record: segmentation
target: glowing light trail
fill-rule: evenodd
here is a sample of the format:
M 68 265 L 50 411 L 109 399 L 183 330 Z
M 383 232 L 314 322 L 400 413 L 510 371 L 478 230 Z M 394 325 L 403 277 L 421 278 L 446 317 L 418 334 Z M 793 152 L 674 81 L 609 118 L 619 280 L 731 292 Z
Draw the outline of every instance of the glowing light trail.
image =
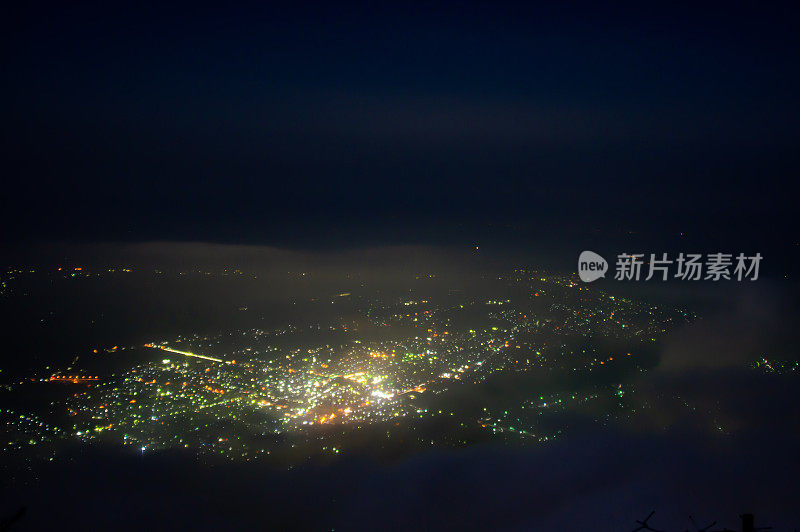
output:
M 221 359 L 212 357 L 196 354 L 190 352 L 182 351 L 173 348 L 152 344 L 149 343 L 144 346 L 155 349 L 160 349 L 164 351 L 202 359 L 223 363 L 224 361 Z

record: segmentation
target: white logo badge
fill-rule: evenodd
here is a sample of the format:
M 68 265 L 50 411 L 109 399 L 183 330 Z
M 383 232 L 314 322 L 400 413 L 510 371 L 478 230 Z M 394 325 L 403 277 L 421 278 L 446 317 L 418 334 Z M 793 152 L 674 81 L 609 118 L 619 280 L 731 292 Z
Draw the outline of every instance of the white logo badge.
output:
M 599 278 L 604 277 L 606 272 L 608 269 L 608 264 L 606 260 L 598 254 L 591 251 L 584 251 L 579 255 L 578 266 L 578 271 L 580 279 L 584 282 L 592 282 Z

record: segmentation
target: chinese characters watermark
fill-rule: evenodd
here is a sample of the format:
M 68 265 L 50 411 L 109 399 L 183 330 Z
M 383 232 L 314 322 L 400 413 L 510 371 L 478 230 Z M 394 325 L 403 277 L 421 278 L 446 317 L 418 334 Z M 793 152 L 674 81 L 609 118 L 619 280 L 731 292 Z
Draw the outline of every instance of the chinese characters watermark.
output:
M 622 253 L 617 256 L 614 280 L 623 281 L 649 281 L 653 279 L 665 281 L 672 279 L 697 281 L 702 280 L 718 281 L 723 280 L 758 280 L 759 268 L 762 257 L 760 253 L 750 256 L 740 253 L 734 257 L 733 254 L 719 252 L 706 254 L 692 253 L 680 253 L 674 259 L 669 257 L 667 253 L 656 254 L 632 253 Z M 582 281 L 591 282 L 605 275 L 609 264 L 599 255 L 590 251 L 585 251 L 580 254 L 578 264 L 578 272 Z

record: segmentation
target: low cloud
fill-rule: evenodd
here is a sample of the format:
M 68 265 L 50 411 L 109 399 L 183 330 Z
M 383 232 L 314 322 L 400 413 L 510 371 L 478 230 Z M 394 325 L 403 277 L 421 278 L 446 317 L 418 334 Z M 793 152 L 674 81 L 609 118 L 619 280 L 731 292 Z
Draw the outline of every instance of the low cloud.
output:
M 737 285 L 725 295 L 721 294 L 715 309 L 696 321 L 675 331 L 664 340 L 659 369 L 669 371 L 697 368 L 719 368 L 744 365 L 759 357 L 784 358 L 797 353 L 800 337 L 795 327 L 799 317 L 796 305 L 777 285 L 762 281 L 753 284 Z

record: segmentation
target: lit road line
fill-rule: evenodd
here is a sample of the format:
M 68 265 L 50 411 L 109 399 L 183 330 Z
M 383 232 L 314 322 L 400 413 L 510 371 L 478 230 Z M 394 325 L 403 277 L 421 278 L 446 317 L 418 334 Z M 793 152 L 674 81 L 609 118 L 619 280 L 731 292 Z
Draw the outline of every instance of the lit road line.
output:
M 144 345 L 146 347 L 163 350 L 169 352 L 202 359 L 223 363 L 224 362 L 222 359 L 201 355 L 175 349 L 172 348 L 148 343 Z

